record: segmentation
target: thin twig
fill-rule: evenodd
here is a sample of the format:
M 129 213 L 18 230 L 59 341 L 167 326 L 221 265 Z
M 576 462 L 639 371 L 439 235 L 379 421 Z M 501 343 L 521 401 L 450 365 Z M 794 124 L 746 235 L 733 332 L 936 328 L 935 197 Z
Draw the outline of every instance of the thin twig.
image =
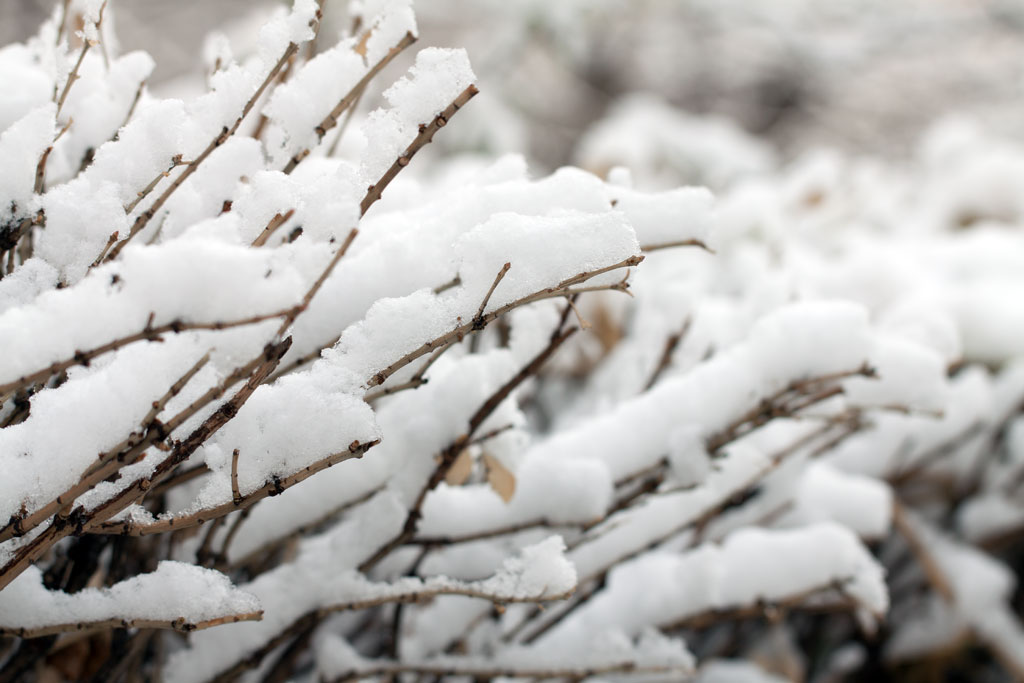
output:
M 251 246 L 256 247 L 263 246 L 274 232 L 287 222 L 295 214 L 295 209 L 291 209 L 284 213 L 276 213 L 261 233 L 252 242 Z
M 170 400 L 179 393 L 209 360 L 209 354 L 206 354 L 174 383 L 163 396 L 153 402 L 150 410 L 140 423 L 140 429 L 129 435 L 125 440 L 98 456 L 96 461 L 84 472 L 76 483 L 49 502 L 41 506 L 30 514 L 16 514 L 0 530 L 0 542 L 24 535 L 50 517 L 63 511 L 85 492 L 117 471 L 122 465 L 132 462 L 155 442 L 164 438 L 168 433 L 164 424 L 157 422 L 156 418 Z
M 68 120 L 55 137 L 53 141 L 44 151 L 41 156 L 36 168 L 34 187 L 34 194 L 42 194 L 45 188 L 45 176 L 47 161 L 57 142 L 68 130 L 72 124 L 72 119 Z
M 332 110 L 315 128 L 318 145 L 326 133 L 337 125 L 338 119 L 348 108 L 352 106 L 372 79 L 388 64 L 403 51 L 415 42 L 416 38 L 413 34 L 407 33 L 379 62 L 372 67 L 338 103 Z M 286 174 L 290 174 L 304 158 L 310 154 L 310 148 L 301 151 L 290 159 L 282 171 Z
M 238 463 L 240 450 L 236 447 L 233 451 L 231 465 L 231 480 L 232 496 L 233 502 L 236 507 L 240 505 L 242 501 L 242 496 L 239 489 L 238 482 Z
M 330 146 L 325 153 L 328 158 L 334 157 L 338 147 L 359 106 L 362 97 L 366 91 L 365 87 L 357 92 L 354 100 L 347 110 L 341 124 L 337 126 L 338 130 Z
M 78 72 L 86 54 L 91 47 L 90 41 L 85 40 L 77 60 L 67 78 L 64 88 L 59 97 L 56 101 L 57 105 L 56 117 L 59 118 L 63 106 L 74 82 L 78 79 Z
M 95 260 L 90 264 L 89 269 L 90 270 L 100 265 L 103 259 L 110 249 L 116 242 L 120 233 L 116 230 L 111 233 L 105 246 Z
M 427 495 L 443 481 L 458 455 L 473 437 L 478 429 L 506 398 L 527 379 L 537 373 L 544 364 L 566 340 L 576 332 L 577 328 L 571 328 L 562 332 L 557 336 L 513 377 L 495 391 L 478 409 L 469 419 L 467 432 L 454 440 L 440 454 L 437 467 L 422 488 L 408 513 L 402 530 L 388 542 L 379 548 L 377 552 L 359 566 L 359 570 L 364 573 L 374 566 L 396 548 L 415 537 L 421 515 L 421 510 Z
M 136 193 L 136 197 L 124 207 L 125 214 L 130 214 L 144 198 L 145 198 L 156 188 L 160 181 L 169 176 L 171 171 L 178 166 L 187 164 L 182 159 L 182 154 L 175 154 L 172 158 L 170 164 L 166 170 L 159 172 L 155 178 L 146 185 L 143 189 Z M 103 261 L 100 257 L 96 261 Z
M 405 166 L 406 167 L 417 152 L 432 141 L 434 134 L 444 126 L 455 114 L 461 108 L 479 92 L 475 85 L 470 85 L 453 100 L 451 104 L 435 117 L 429 124 L 421 125 L 419 133 L 405 150 L 392 164 L 377 182 L 369 188 L 360 205 L 360 212 L 363 216 L 375 202 L 380 199 L 384 190 Z
M 278 318 L 289 316 L 296 311 L 296 306 L 286 309 L 230 321 L 202 322 L 188 322 L 176 320 L 161 325 L 153 326 L 150 322 L 140 331 L 111 341 L 88 350 L 78 350 L 72 358 L 55 362 L 45 368 L 22 376 L 15 380 L 0 385 L 0 401 L 6 401 L 14 391 L 36 384 L 76 365 L 88 366 L 95 358 L 139 341 L 161 341 L 162 334 L 177 334 L 185 331 L 200 330 L 211 330 L 215 331 L 250 325 Z
M 506 262 L 499 271 L 491 285 L 480 304 L 479 308 L 476 315 L 473 319 L 475 329 L 481 329 L 484 327 L 483 318 L 484 311 L 490 298 L 497 287 L 509 270 L 511 266 L 511 262 Z
M 240 509 L 246 509 L 264 498 L 277 495 L 321 471 L 346 460 L 362 457 L 369 449 L 378 444 L 380 440 L 375 440 L 365 443 L 355 441 L 346 449 L 317 461 L 286 477 L 274 476 L 259 488 L 236 499 L 227 502 L 198 510 L 184 516 L 164 518 L 148 523 L 135 523 L 130 520 L 120 521 L 105 521 L 88 525 L 86 529 L 89 533 L 137 536 L 143 536 L 190 528 L 200 525 L 212 519 L 217 519 Z
M 348 234 L 345 240 L 316 280 L 304 296 L 299 305 L 292 309 L 285 315 L 281 325 L 277 332 L 279 338 L 297 318 L 303 312 L 307 309 L 310 303 L 347 251 L 358 234 L 358 230 L 353 228 Z
M 231 623 L 246 621 L 257 621 L 262 619 L 263 611 L 248 613 L 244 613 L 198 621 L 189 621 L 183 617 L 173 620 L 137 619 L 123 619 L 113 618 L 104 620 L 77 622 L 50 625 L 34 628 L 20 628 L 0 627 L 0 634 L 24 638 L 34 638 L 63 633 L 86 632 L 113 628 L 132 629 L 159 629 L 170 630 L 186 633 Z
M 651 252 L 670 248 L 683 247 L 698 247 L 712 254 L 716 253 L 702 241 L 697 239 L 685 239 L 680 240 L 641 246 L 641 251 L 645 252 Z
M 464 666 L 447 662 L 442 664 L 420 663 L 372 663 L 326 680 L 332 683 L 346 683 L 384 676 L 393 679 L 403 674 L 416 674 L 432 676 L 446 680 L 450 678 L 484 681 L 508 678 L 520 678 L 549 680 L 553 679 L 579 681 L 597 676 L 613 674 L 659 675 L 669 676 L 665 680 L 683 681 L 693 674 L 692 670 L 686 667 L 666 665 L 645 666 L 630 660 L 610 664 L 574 667 L 490 667 L 468 663 Z
M 273 67 L 244 106 L 240 114 L 230 127 L 226 126 L 220 132 L 196 158 L 189 163 L 186 167 L 154 201 L 149 208 L 137 217 L 125 239 L 117 243 L 105 260 L 114 260 L 127 243 L 144 229 L 149 222 L 172 195 L 199 167 L 209 156 L 214 151 L 228 140 L 238 129 L 267 87 L 298 49 L 297 43 L 289 43 L 281 57 Z
M 661 376 L 670 365 L 672 356 L 679 344 L 686 336 L 691 328 L 692 318 L 688 316 L 684 322 L 682 329 L 677 332 L 670 335 L 667 339 L 658 363 L 645 384 L 643 391 L 646 391 L 653 387 Z
M 520 306 L 550 298 L 559 298 L 574 295 L 582 290 L 568 289 L 568 284 L 576 284 L 608 271 L 636 265 L 643 260 L 643 256 L 631 256 L 618 263 L 592 271 L 581 273 L 553 287 L 540 290 L 504 305 L 483 315 L 481 320 L 485 326 L 510 311 Z M 474 320 L 456 327 L 449 332 L 425 343 L 376 373 L 367 381 L 370 387 L 382 385 L 392 374 L 424 355 L 464 337 L 476 329 L 479 321 Z M 605 290 L 618 287 L 614 285 L 605 287 L 595 287 L 586 291 Z
M 232 374 L 232 378 L 240 371 L 248 378 L 229 400 L 199 425 L 185 440 L 177 442 L 169 455 L 156 465 L 150 476 L 136 480 L 109 499 L 88 512 L 79 507 L 66 516 L 57 516 L 50 525 L 12 553 L 6 563 L 0 567 L 0 589 L 4 588 L 59 541 L 73 533 L 82 533 L 87 525 L 101 524 L 141 499 L 153 486 L 163 480 L 182 462 L 186 460 L 208 439 L 236 415 L 239 410 L 277 365 L 291 344 L 290 337 L 277 344 L 268 344 L 261 354 Z M 211 391 L 204 396 L 218 396 L 235 381 Z M 185 412 L 197 406 L 195 401 Z

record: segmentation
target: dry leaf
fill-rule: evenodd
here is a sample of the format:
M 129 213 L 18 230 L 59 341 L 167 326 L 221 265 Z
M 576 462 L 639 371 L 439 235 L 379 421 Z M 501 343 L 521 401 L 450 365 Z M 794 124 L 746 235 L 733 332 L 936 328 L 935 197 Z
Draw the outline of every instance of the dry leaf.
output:
M 603 303 L 599 303 L 596 308 L 592 313 L 593 320 L 591 326 L 593 332 L 597 337 L 600 342 L 605 355 L 607 354 L 618 345 L 623 336 L 623 330 L 609 310 Z
M 516 485 L 516 480 L 514 475 L 495 457 L 485 454 L 483 457 L 487 470 L 487 478 L 488 482 L 492 488 L 506 503 L 510 501 L 514 494 Z
M 353 51 L 362 56 L 365 57 L 367 53 L 367 47 L 368 41 L 372 34 L 372 30 L 364 32 L 358 43 L 353 49 Z
M 473 460 L 468 449 L 463 449 L 452 464 L 445 477 L 446 483 L 450 486 L 459 486 L 466 482 L 472 471 Z

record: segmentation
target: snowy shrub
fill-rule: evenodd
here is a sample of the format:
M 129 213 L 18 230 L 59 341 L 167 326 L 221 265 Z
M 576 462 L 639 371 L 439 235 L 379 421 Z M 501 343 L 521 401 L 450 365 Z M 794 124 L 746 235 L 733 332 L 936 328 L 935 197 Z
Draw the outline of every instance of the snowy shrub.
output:
M 324 4 L 308 0 L 283 8 L 259 31 L 258 50 L 244 59 L 234 56 L 224 35 L 206 40 L 208 92 L 190 100 L 160 99 L 145 86 L 154 64 L 145 53 L 120 54 L 112 28 L 116 9 L 101 0 L 69 0 L 26 43 L 0 49 L 0 680 L 829 680 L 980 644 L 986 666 L 1024 675 L 1024 633 L 1012 601 L 1019 571 L 994 554 L 1018 542 L 1024 526 L 1024 249 L 1015 187 L 1007 179 L 1024 155 L 954 126 L 935 130 L 909 173 L 824 155 L 781 169 L 772 154 L 727 127 L 668 113 L 660 104 L 634 98 L 591 129 L 585 150 L 599 165 L 631 164 L 640 178 L 661 178 L 659 154 L 689 155 L 721 189 L 635 187 L 629 169 L 608 167 L 606 180 L 575 167 L 532 177 L 522 157 L 414 158 L 435 136 L 458 136 L 459 112 L 478 92 L 466 52 L 438 47 L 406 55 L 418 36 L 410 0 L 352 1 L 337 42 L 320 28 Z M 389 64 L 408 70 L 381 89 Z

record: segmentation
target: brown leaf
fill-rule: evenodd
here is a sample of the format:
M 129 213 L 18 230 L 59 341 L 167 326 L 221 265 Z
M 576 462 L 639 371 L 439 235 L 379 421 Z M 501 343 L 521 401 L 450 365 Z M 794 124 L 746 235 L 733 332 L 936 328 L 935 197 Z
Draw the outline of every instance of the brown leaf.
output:
M 368 41 L 372 34 L 372 30 L 364 32 L 358 43 L 353 49 L 356 53 L 364 57 L 366 56 L 367 52 L 367 47 Z
M 492 488 L 506 503 L 510 501 L 514 494 L 516 486 L 516 480 L 514 474 L 507 469 L 498 459 L 485 453 L 483 458 L 487 471 L 487 478 L 488 482 Z
M 473 460 L 468 449 L 463 449 L 452 464 L 445 477 L 446 483 L 450 486 L 459 486 L 466 482 L 472 471 Z

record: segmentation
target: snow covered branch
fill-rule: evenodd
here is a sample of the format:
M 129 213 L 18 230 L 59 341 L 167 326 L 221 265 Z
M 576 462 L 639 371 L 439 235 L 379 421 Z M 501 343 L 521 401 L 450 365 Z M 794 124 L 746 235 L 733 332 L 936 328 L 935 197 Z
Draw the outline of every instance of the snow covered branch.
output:
M 1014 610 L 1024 526 L 1024 329 L 1019 187 L 1024 152 L 956 127 L 931 134 L 908 167 L 850 161 L 838 153 L 782 163 L 758 140 L 638 96 L 619 99 L 587 55 L 608 41 L 570 6 L 471 10 L 502 13 L 509 26 L 477 77 L 466 50 L 412 46 L 438 30 L 419 31 L 411 0 L 297 1 L 268 13 L 258 34 L 209 35 L 202 51 L 207 72 L 182 76 L 184 99 L 162 97 L 145 52 L 121 53 L 114 31 L 123 2 L 64 0 L 34 36 L 0 51 L 0 76 L 15 84 L 0 111 L 0 682 L 25 679 L 124 680 L 130 674 L 163 681 L 428 679 L 760 680 L 770 673 L 819 679 L 929 665 L 941 652 L 963 677 L 1024 676 L 1024 628 Z M 567 128 L 530 141 L 521 114 L 580 89 L 569 73 L 611 94 L 606 115 L 555 162 L 587 164 L 534 175 L 515 147 L 545 148 Z M 654 21 L 615 25 L 642 47 L 678 18 L 656 4 L 629 10 Z M 504 52 L 538 34 L 565 37 L 567 50 Z M 457 2 L 438 0 L 421 8 L 430 22 Z M 701 177 L 716 189 L 676 186 Z

